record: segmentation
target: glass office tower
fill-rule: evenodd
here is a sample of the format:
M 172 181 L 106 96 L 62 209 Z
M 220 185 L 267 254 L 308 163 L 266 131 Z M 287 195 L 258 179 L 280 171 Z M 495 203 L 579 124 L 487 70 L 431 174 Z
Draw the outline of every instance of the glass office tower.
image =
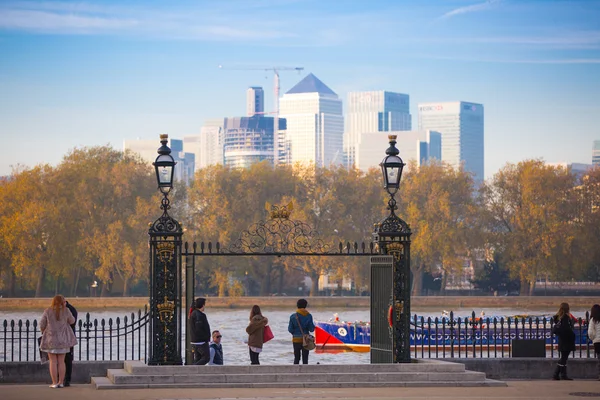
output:
M 418 105 L 419 117 L 419 129 L 436 131 L 442 134 L 442 160 L 457 168 L 463 163 L 465 170 L 473 173 L 475 180 L 481 182 L 484 178 L 484 108 L 482 104 L 459 101 L 455 102 L 433 103 L 424 103 Z
M 344 136 L 344 157 L 348 166 L 357 166 L 357 154 L 361 141 L 362 134 L 367 133 L 398 131 L 411 131 L 411 116 L 409 110 L 409 95 L 385 91 L 366 91 L 364 92 L 348 92 L 348 107 L 345 121 L 346 125 Z

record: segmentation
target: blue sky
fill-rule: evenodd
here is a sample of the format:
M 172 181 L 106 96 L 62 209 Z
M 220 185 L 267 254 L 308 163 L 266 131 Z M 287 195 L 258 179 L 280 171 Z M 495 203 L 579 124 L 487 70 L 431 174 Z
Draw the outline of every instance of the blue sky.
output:
M 72 148 L 108 144 L 120 149 L 124 139 L 155 138 L 162 132 L 176 138 L 199 133 L 203 120 L 245 113 L 245 91 L 248 86 L 263 85 L 267 95 L 267 108 L 272 109 L 272 73 L 259 70 L 238 70 L 245 67 L 298 66 L 312 72 L 344 99 L 348 91 L 387 90 L 410 94 L 414 128 L 417 124 L 418 102 L 465 100 L 485 104 L 485 175 L 489 178 L 506 163 L 530 158 L 542 158 L 549 162 L 591 162 L 592 140 L 600 140 L 600 1 L 506 0 L 374 0 L 366 1 L 338 0 L 80 1 L 1 1 L 0 6 L 0 135 L 7 149 L 0 162 L 0 176 L 10 173 L 11 165 L 56 164 Z M 303 77 L 295 72 L 281 72 L 281 88 L 284 93 Z

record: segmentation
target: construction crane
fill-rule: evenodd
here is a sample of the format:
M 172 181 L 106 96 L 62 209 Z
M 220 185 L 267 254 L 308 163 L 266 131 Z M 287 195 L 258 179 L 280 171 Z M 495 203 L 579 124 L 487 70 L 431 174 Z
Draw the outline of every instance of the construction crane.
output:
M 270 67 L 224 67 L 223 65 L 219 65 L 219 69 L 236 70 L 250 70 L 273 71 L 274 75 L 274 108 L 273 112 L 263 113 L 264 114 L 274 114 L 274 131 L 273 135 L 274 157 L 274 165 L 278 165 L 279 151 L 279 102 L 280 82 L 279 71 L 296 71 L 300 73 L 305 69 L 302 67 L 284 67 L 280 66 Z

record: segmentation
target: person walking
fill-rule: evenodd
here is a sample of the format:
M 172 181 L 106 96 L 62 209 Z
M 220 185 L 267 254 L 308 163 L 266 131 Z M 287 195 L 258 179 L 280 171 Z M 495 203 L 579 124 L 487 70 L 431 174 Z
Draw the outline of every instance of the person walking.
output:
M 570 308 L 568 303 L 561 303 L 557 314 L 553 317 L 554 325 L 552 332 L 554 334 L 558 337 L 558 349 L 560 357 L 558 364 L 555 369 L 552 380 L 572 380 L 567 373 L 567 360 L 570 352 L 575 350 L 575 341 L 574 324 L 570 312 Z
M 597 367 L 598 379 L 600 380 L 600 304 L 594 304 L 591 309 L 590 318 L 588 329 L 588 336 L 593 343 L 594 348 L 594 352 L 597 359 Z
M 248 342 L 251 365 L 260 365 L 259 358 L 259 354 L 262 352 L 263 344 L 264 327 L 268 324 L 268 319 L 262 315 L 259 305 L 254 305 L 251 310 L 249 318 L 250 322 L 246 330 L 248 334 Z
M 65 356 L 69 351 L 73 347 L 78 343 L 71 325 L 75 323 L 75 319 L 70 310 L 66 306 L 65 298 L 61 295 L 57 295 L 52 299 L 51 306 L 44 311 L 40 321 L 40 329 L 42 333 L 42 338 L 40 344 L 40 349 L 48 354 L 49 362 L 49 371 L 51 376 L 52 382 L 51 388 L 60 388 L 64 387 L 64 381 L 66 373 Z
M 206 365 L 210 359 L 210 352 L 209 343 L 211 336 L 210 326 L 204 312 L 206 300 L 205 298 L 197 298 L 192 309 L 190 310 L 189 319 L 193 357 L 193 365 Z
M 65 356 L 65 363 L 66 369 L 64 381 L 64 387 L 69 387 L 70 385 L 72 374 L 72 369 L 74 357 L 74 347 L 71 347 L 69 352 Z M 69 302 L 65 300 L 65 304 L 73 316 L 75 320 L 71 327 L 75 335 L 76 333 L 76 323 L 78 314 L 76 308 L 69 303 Z
M 209 365 L 224 365 L 223 352 L 221 341 L 222 336 L 218 330 L 212 331 L 212 341 L 209 346 L 210 350 L 210 356 Z
M 307 334 L 314 331 L 315 329 L 313 318 L 311 314 L 306 309 L 308 302 L 304 299 L 297 300 L 297 309 L 295 313 L 291 314 L 288 327 L 288 331 L 292 334 L 292 338 L 294 353 L 294 364 L 299 364 L 301 356 L 303 364 L 308 364 L 308 360 L 309 350 L 303 348 L 303 334 Z

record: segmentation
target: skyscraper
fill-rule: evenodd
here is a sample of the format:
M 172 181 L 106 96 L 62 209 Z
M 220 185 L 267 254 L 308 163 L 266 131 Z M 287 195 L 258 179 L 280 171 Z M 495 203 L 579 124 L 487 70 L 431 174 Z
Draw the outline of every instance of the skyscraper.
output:
M 311 73 L 303 79 L 283 96 L 280 101 L 280 117 L 287 119 L 287 128 L 283 147 L 290 151 L 287 157 L 288 163 L 313 163 L 321 167 L 327 167 L 333 164 L 341 164 L 343 160 L 343 139 L 344 123 L 342 103 L 337 94 Z
M 168 138 L 168 145 L 172 151 L 171 155 L 177 163 L 174 172 L 174 179 L 177 181 L 182 181 L 187 184 L 193 177 L 195 169 L 195 154 L 183 152 L 183 140 Z M 138 154 L 148 164 L 150 168 L 157 157 L 157 149 L 161 146 L 156 144 L 159 142 L 155 139 L 124 140 L 123 147 L 124 151 L 128 150 Z
M 597 140 L 593 142 L 592 156 L 592 165 L 595 166 L 600 166 L 600 140 Z
M 197 168 L 200 169 L 210 165 L 221 164 L 223 163 L 223 152 L 224 130 L 224 118 L 207 120 L 201 128 L 200 137 L 200 154 Z
M 348 92 L 348 107 L 346 117 L 346 127 L 344 135 L 344 155 L 348 166 L 356 166 L 356 159 L 361 140 L 361 134 L 366 133 L 397 131 L 411 131 L 411 116 L 409 110 L 409 95 L 384 91 L 367 91 L 365 92 Z
M 459 101 L 455 102 L 431 103 L 419 104 L 419 130 L 432 130 L 440 132 L 442 136 L 442 160 L 457 168 L 463 163 L 465 170 L 473 173 L 476 181 L 482 181 L 484 177 L 484 107 L 480 104 Z
M 257 114 L 264 114 L 264 91 L 262 87 L 251 87 L 247 89 L 247 102 L 246 100 L 247 108 L 247 116 L 251 117 Z
M 253 164 L 266 160 L 273 164 L 274 150 L 274 117 L 266 117 L 262 115 L 255 115 L 251 117 L 237 117 L 225 118 L 224 123 L 223 148 L 223 161 L 224 165 L 236 168 L 246 168 Z M 285 130 L 285 120 L 280 118 L 279 125 L 279 130 Z

